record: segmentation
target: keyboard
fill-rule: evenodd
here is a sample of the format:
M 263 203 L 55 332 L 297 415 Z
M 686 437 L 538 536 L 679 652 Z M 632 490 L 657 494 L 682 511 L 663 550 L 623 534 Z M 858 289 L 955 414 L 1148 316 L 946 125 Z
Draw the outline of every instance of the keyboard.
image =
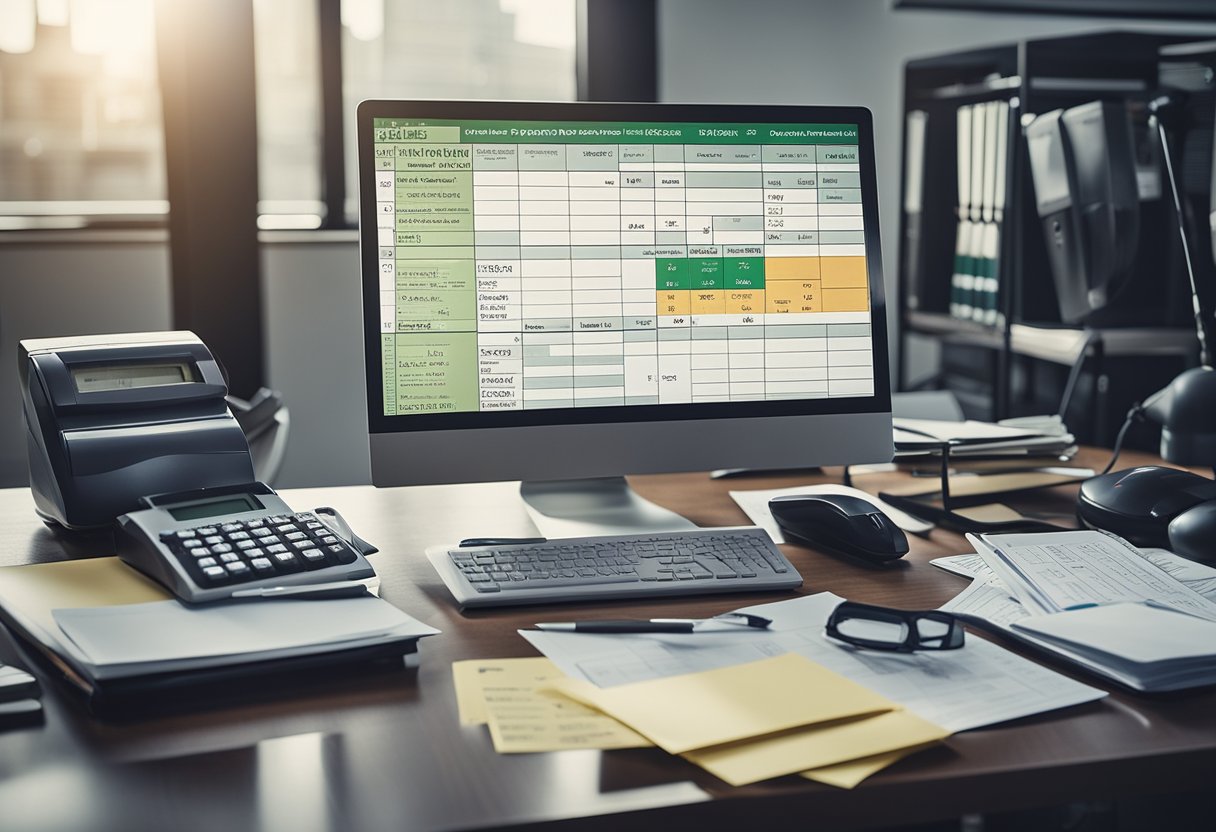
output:
M 718 593 L 790 589 L 802 584 L 801 576 L 761 528 L 703 529 L 679 532 L 561 539 L 535 543 L 427 550 L 429 559 L 462 608 Z

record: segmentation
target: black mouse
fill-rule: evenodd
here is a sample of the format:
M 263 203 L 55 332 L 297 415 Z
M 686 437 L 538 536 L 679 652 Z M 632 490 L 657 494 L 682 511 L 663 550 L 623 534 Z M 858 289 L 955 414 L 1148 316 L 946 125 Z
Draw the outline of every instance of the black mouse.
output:
M 780 495 L 768 501 L 770 512 L 783 532 L 794 542 L 802 542 L 814 548 L 824 548 L 874 564 L 883 564 L 902 558 L 909 550 L 908 538 L 886 515 L 872 504 L 857 497 L 841 494 Z

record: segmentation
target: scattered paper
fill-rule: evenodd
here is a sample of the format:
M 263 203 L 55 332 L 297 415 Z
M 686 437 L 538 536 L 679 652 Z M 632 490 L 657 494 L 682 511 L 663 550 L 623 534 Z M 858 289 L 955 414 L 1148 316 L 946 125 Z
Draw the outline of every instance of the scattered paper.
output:
M 1192 590 L 1216 603 L 1216 568 L 1189 560 L 1162 549 L 1154 548 L 1140 548 L 1139 552 L 1146 560 L 1164 571 Z M 1000 587 L 1004 586 L 979 555 L 975 554 L 960 555 L 937 558 L 930 561 L 934 566 L 957 575 L 980 580 Z
M 1136 548 L 1116 536 L 1092 530 L 1052 533 L 980 535 L 967 535 L 977 552 L 1020 602 L 1031 612 L 1048 614 L 1085 606 L 1125 602 L 1145 602 L 1216 622 L 1216 602 L 1209 600 L 1145 559 Z
M 508 699 L 513 696 L 529 694 L 544 683 L 563 676 L 562 672 L 546 657 L 486 660 L 470 660 L 454 662 L 452 666 L 453 679 L 461 725 L 468 726 L 482 725 L 488 722 L 486 702 L 489 697 Z
M 837 485 L 810 485 L 790 488 L 730 491 L 730 495 L 752 522 L 764 529 L 777 544 L 786 543 L 781 531 L 768 508 L 768 501 L 777 496 L 821 494 L 844 494 L 865 500 L 887 515 L 898 527 L 906 532 L 924 535 L 933 529 L 933 523 L 923 520 L 890 505 L 879 498 L 858 489 Z
M 810 780 L 845 789 L 852 789 L 867 778 L 918 751 L 932 746 L 937 743 L 930 743 L 923 745 L 906 748 L 849 761 L 829 766 L 825 766 L 801 772 L 800 776 Z
M 824 638 L 823 629 L 829 614 L 844 599 L 827 592 L 746 608 L 740 611 L 769 617 L 774 622 L 769 629 L 746 634 L 673 636 L 560 633 L 520 630 L 520 634 L 559 666 L 568 676 L 605 687 L 734 665 L 791 652 L 816 662 L 897 703 L 926 720 L 954 732 L 980 727 L 1102 698 L 1106 692 L 1078 682 L 980 638 L 969 638 L 963 649 L 933 653 L 889 654 L 851 649 Z
M 648 747 L 650 742 L 616 720 L 574 701 L 540 688 L 563 676 L 561 672 L 546 658 L 516 658 L 509 659 L 460 661 L 453 663 L 453 677 L 462 726 L 487 724 L 496 750 L 500 753 L 523 753 L 583 749 L 602 749 Z
M 1133 602 L 1100 606 L 1051 615 L 1025 617 L 1013 623 L 1014 627 L 1092 654 L 1106 661 L 1136 663 L 1146 665 L 1192 659 L 1214 664 L 1213 657 L 1216 652 L 1216 624 L 1170 610 L 1155 608 Z
M 879 695 L 803 657 L 787 653 L 745 664 L 602 689 L 581 680 L 565 679 L 553 683 L 554 690 L 612 716 L 642 734 L 669 753 L 678 754 L 818 723 L 893 710 L 895 705 Z M 813 762 L 796 767 L 794 771 L 815 766 Z
M 615 719 L 558 694 L 544 691 L 533 691 L 525 695 L 517 694 L 508 698 L 494 698 L 487 701 L 488 727 L 497 753 L 523 753 L 586 749 L 607 750 L 611 749 L 649 747 L 652 743 Z
M 1160 691 L 1183 689 L 1211 683 L 1216 676 L 1210 654 L 1164 660 L 1148 665 L 1136 664 L 1117 654 L 1125 637 L 1119 632 L 1128 616 L 1120 611 L 1126 607 L 1135 607 L 1154 616 L 1156 623 L 1152 625 L 1139 624 L 1140 629 L 1151 629 L 1168 620 L 1167 626 L 1181 625 L 1178 634 L 1187 633 L 1181 646 L 1183 650 L 1196 650 L 1196 645 L 1212 643 L 1216 630 L 1210 622 L 1166 610 L 1154 609 L 1138 604 L 1106 605 L 1035 617 L 1003 587 L 975 580 L 956 597 L 940 608 L 944 611 L 999 628 L 1010 637 L 1058 656 L 1083 668 L 1133 689 Z M 1099 633 L 1094 633 L 1094 646 L 1063 639 L 1049 638 L 1021 626 L 1024 622 L 1054 620 L 1047 627 L 1070 626 L 1065 620 L 1079 615 L 1081 622 L 1092 621 L 1095 615 L 1104 622 Z M 1129 643 L 1135 643 L 1139 636 L 1131 636 Z M 1157 615 L 1175 617 L 1161 620 Z M 1150 638 L 1150 650 L 1155 640 Z
M 1207 599 L 1216 602 L 1216 568 L 1184 558 L 1162 549 L 1147 548 L 1139 550 L 1144 558 Z
M 825 766 L 833 765 L 876 754 L 920 747 L 947 737 L 949 732 L 901 709 L 874 716 L 839 721 L 828 725 L 807 727 L 772 736 L 689 752 L 683 756 L 726 782 L 736 786 Z

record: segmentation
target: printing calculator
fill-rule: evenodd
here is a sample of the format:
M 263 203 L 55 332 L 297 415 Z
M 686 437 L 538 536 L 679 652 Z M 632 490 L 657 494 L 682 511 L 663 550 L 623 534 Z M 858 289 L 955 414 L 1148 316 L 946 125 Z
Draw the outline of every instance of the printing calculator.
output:
M 216 487 L 139 498 L 145 508 L 118 517 L 116 539 L 120 558 L 157 581 L 186 603 L 198 603 L 239 598 L 363 594 L 375 573 L 365 556 L 377 550 L 354 535 L 338 513 L 321 507 L 311 512 L 295 512 L 266 484 L 257 482 L 242 485 Z

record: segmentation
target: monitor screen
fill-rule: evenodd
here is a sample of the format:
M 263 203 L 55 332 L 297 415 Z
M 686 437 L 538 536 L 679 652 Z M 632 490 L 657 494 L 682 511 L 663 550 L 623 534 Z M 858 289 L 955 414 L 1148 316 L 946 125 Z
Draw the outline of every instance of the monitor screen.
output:
M 554 105 L 454 102 L 364 102 L 360 109 L 361 209 L 368 363 L 369 425 L 373 434 L 552 426 L 671 422 L 890 411 L 869 113 L 859 108 L 786 108 L 655 105 Z

